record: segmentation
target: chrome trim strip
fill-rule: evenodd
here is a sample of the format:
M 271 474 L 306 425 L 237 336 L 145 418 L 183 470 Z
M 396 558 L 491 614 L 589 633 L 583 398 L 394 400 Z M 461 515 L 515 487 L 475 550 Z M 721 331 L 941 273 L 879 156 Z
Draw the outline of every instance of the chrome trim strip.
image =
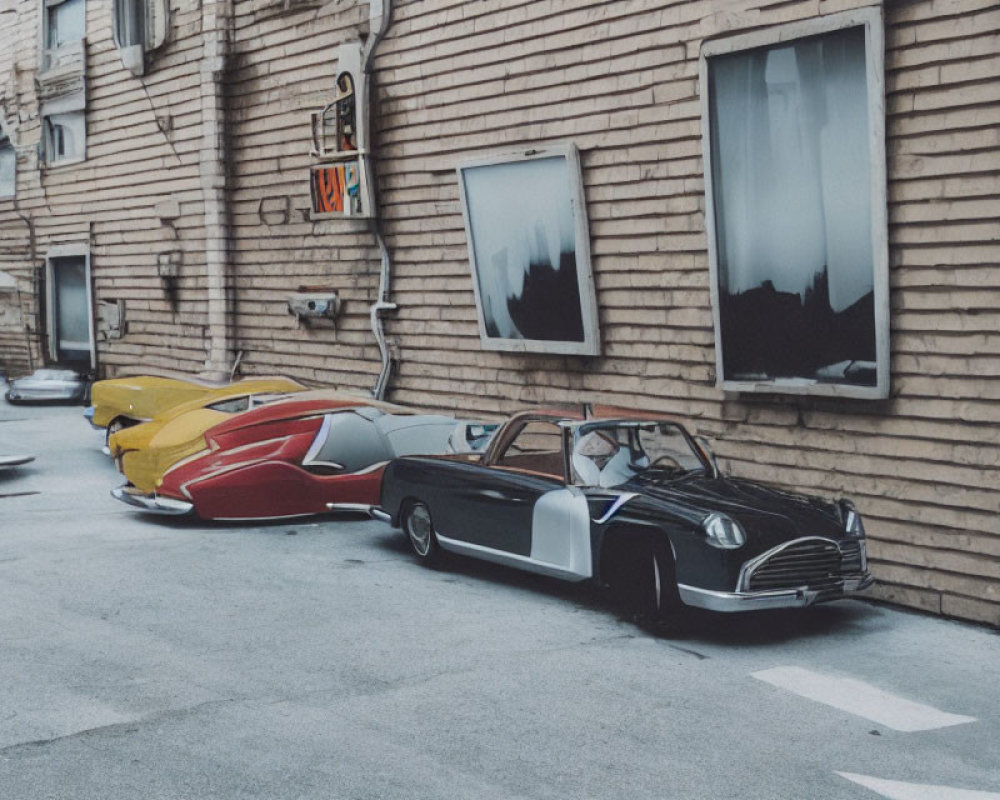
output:
M 358 503 L 337 503 L 331 502 L 326 504 L 327 511 L 354 512 L 363 513 L 370 516 L 373 508 L 370 504 Z
M 124 503 L 148 512 L 166 515 L 183 515 L 191 512 L 194 507 L 192 503 L 161 496 L 139 494 L 128 491 L 129 486 L 121 486 L 111 490 L 112 497 Z
M 373 506 L 369 508 L 369 513 L 372 518 L 381 521 L 391 524 L 392 519 L 391 515 L 379 507 Z
M 11 456 L 0 456 L 0 468 L 19 466 L 31 462 L 35 460 L 35 456 L 31 455 L 15 455 Z
M 595 524 L 603 524 L 610 520 L 621 508 L 625 504 L 633 498 L 637 496 L 637 493 L 623 493 L 614 500 L 599 519 L 594 519 Z
M 302 462 L 303 466 L 311 465 L 327 440 L 332 422 L 330 414 L 324 414 L 321 426 L 304 458 Z
M 840 551 L 838 542 L 828 538 L 815 536 L 802 537 L 780 544 L 744 563 L 740 571 L 737 583 L 737 592 L 745 592 L 754 573 L 762 564 L 788 548 L 799 546 L 807 542 L 818 542 L 824 545 L 832 545 Z
M 725 592 L 678 584 L 681 600 L 687 605 L 725 613 L 764 609 L 806 607 L 815 603 L 847 598 L 870 587 L 875 581 L 869 572 L 844 578 L 842 587 L 829 590 L 817 590 L 806 587 L 758 592 Z
M 540 562 L 527 557 L 445 537 L 437 533 L 437 540 L 442 549 L 486 561 L 512 567 L 531 572 L 574 582 L 578 582 L 587 578 L 571 570 L 557 566 Z

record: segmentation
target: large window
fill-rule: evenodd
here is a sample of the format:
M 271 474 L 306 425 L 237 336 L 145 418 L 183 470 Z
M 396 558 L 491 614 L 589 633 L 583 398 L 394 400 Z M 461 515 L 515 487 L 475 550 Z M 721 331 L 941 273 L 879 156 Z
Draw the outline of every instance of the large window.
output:
M 707 132 L 705 151 L 709 241 L 716 334 L 718 383 L 730 390 L 830 394 L 882 398 L 888 391 L 888 339 L 882 30 L 878 8 L 830 16 L 784 28 L 704 44 L 702 67 Z
M 16 193 L 16 153 L 10 141 L 0 131 L 0 198 L 13 197 Z
M 459 180 L 483 346 L 487 349 L 597 355 L 600 348 L 595 297 L 590 262 L 589 237 L 579 158 L 571 144 L 518 154 L 484 159 L 459 166 Z

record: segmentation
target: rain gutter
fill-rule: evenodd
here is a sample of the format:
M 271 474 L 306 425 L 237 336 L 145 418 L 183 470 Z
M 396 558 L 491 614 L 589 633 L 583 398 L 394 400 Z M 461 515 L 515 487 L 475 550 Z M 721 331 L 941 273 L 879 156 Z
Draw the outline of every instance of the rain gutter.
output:
M 202 139 L 199 155 L 199 177 L 204 209 L 206 275 L 207 286 L 208 351 L 205 369 L 210 376 L 221 379 L 229 375 L 229 363 L 232 348 L 229 333 L 231 306 L 227 281 L 230 253 L 230 226 L 227 199 L 227 167 L 229 160 L 226 114 L 225 84 L 232 46 L 230 31 L 233 19 L 233 0 L 206 0 L 202 5 L 202 24 L 203 56 L 200 62 L 200 90 L 202 129 Z
M 384 315 L 388 312 L 396 309 L 397 305 L 389 301 L 392 264 L 390 253 L 382 232 L 370 144 L 372 125 L 362 126 L 367 140 L 358 144 L 365 167 L 361 171 L 365 177 L 371 206 L 370 229 L 379 247 L 381 264 L 378 291 L 375 302 L 370 307 L 371 328 L 379 348 L 381 363 L 380 373 L 372 391 L 374 398 L 381 400 L 385 397 L 392 370 L 392 360 L 385 334 Z M 375 50 L 385 35 L 391 23 L 392 7 L 391 0 L 370 0 L 369 13 L 371 32 L 364 46 L 361 59 L 365 85 L 364 97 L 367 98 L 370 117 L 373 107 L 370 76 L 372 75 Z

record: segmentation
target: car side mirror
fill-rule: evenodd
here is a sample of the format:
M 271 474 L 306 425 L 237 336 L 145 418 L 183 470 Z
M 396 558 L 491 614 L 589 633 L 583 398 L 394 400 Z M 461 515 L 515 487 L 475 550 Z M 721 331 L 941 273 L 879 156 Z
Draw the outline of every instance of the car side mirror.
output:
M 708 440 L 705 436 L 699 435 L 694 437 L 696 441 L 709 461 L 712 473 L 712 477 L 716 479 L 720 478 L 722 474 L 715 455 Z

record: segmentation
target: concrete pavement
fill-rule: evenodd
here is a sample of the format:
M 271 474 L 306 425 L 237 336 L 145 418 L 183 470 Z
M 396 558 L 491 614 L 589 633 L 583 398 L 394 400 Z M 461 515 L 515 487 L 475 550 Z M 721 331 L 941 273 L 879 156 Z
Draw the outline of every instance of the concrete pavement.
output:
M 109 498 L 120 479 L 76 407 L 13 407 L 0 402 L 0 453 L 33 452 L 36 462 L 0 473 L 0 796 L 3 800 L 149 798 L 318 798 L 344 800 L 446 798 L 755 798 L 1000 800 L 1000 643 L 996 631 L 848 600 L 797 613 L 728 617 L 705 615 L 683 640 L 656 639 L 616 617 L 590 589 L 461 560 L 440 573 L 414 564 L 401 535 L 377 521 L 328 518 L 260 525 L 210 525 L 143 516 Z

